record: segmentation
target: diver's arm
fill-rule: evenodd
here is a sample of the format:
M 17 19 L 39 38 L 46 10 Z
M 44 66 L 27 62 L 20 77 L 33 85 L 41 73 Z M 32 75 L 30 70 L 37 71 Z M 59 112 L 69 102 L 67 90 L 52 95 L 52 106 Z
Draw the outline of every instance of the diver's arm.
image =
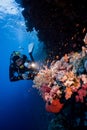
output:
M 13 64 L 11 64 L 9 68 L 9 77 L 10 81 L 17 81 L 23 79 L 21 75 L 17 74 L 19 75 L 17 76 L 14 75 L 15 71 Z M 17 69 L 16 72 L 18 73 Z

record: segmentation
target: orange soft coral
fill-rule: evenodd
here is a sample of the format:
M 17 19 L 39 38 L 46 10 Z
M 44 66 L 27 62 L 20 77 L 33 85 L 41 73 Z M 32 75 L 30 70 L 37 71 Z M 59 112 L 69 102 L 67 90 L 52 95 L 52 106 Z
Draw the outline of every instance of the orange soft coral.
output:
M 69 87 L 67 87 L 65 91 L 65 97 L 67 101 L 69 98 L 71 98 L 72 94 L 72 89 Z

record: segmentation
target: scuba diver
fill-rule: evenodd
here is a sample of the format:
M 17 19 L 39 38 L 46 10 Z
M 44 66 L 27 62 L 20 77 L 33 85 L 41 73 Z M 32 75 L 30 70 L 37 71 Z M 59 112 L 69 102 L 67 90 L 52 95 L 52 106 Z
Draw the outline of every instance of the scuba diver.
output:
M 27 80 L 31 79 L 29 80 L 33 80 L 35 76 L 36 76 L 38 72 L 38 68 L 36 64 L 35 63 L 34 59 L 32 55 L 32 52 L 34 44 L 32 42 L 30 45 L 29 43 L 28 50 L 31 60 L 29 60 L 27 56 L 23 54 L 21 54 L 21 53 L 17 51 L 13 51 L 13 53 L 11 55 L 10 60 L 9 73 L 9 77 L 10 81 L 15 81 L 27 79 Z

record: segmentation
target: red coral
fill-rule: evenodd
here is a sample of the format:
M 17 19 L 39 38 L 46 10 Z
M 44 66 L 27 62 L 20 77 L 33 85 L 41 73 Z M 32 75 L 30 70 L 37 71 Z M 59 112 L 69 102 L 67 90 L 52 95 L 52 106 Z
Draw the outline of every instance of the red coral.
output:
M 50 105 L 48 102 L 47 102 L 45 107 L 48 112 L 57 113 L 61 111 L 64 105 L 65 104 L 61 104 L 59 100 L 60 99 L 54 99 Z

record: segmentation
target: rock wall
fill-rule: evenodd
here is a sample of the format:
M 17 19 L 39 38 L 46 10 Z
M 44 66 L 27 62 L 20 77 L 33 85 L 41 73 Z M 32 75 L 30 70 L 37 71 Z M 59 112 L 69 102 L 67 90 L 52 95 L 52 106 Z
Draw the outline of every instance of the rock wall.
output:
M 87 30 L 87 19 L 86 8 L 87 10 L 86 0 L 77 1 L 75 0 L 67 0 L 68 1 L 62 0 L 22 0 L 22 7 L 24 7 L 24 11 L 22 12 L 25 19 L 26 27 L 27 27 L 27 31 L 31 31 L 34 26 L 37 31 L 38 31 L 38 36 L 40 40 L 41 41 L 42 41 L 46 44 L 48 53 L 49 55 L 48 57 L 52 58 L 52 59 L 57 56 L 57 55 L 61 57 L 62 56 L 66 53 L 68 53 L 72 51 L 76 51 L 81 50 L 82 45 L 84 45 L 83 39 Z

